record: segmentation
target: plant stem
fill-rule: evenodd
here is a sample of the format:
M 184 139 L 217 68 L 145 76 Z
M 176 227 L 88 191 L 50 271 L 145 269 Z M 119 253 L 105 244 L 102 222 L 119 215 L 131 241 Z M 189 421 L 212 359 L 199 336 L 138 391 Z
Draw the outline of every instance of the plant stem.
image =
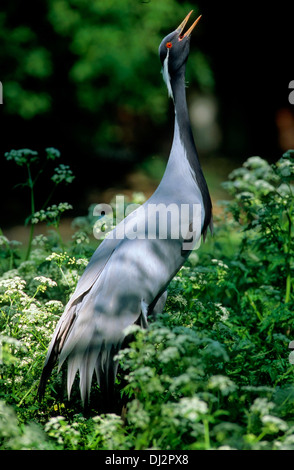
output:
M 209 424 L 208 419 L 203 419 L 204 429 L 204 436 L 205 448 L 206 450 L 210 450 L 211 447 L 210 442 L 209 428 Z
M 246 295 L 248 299 L 250 304 L 252 307 L 258 318 L 261 323 L 263 320 L 262 316 L 258 310 L 258 309 L 255 304 L 251 297 L 248 293 L 249 292 L 245 292 L 245 297 Z
M 60 244 L 63 250 L 65 249 L 65 247 L 61 234 L 59 227 L 59 223 L 55 225 L 55 229 L 59 238 Z
M 49 202 L 51 199 L 56 189 L 57 185 L 55 186 L 54 186 L 46 200 L 43 205 L 41 209 L 45 209 L 48 206 Z
M 18 403 L 17 406 L 20 407 L 26 398 L 32 391 L 36 386 L 37 382 L 36 380 L 27 392 L 23 397 Z
M 291 273 L 288 273 L 286 281 L 286 287 L 285 302 L 286 304 L 289 303 L 291 294 L 291 283 L 292 285 Z
M 286 247 L 285 253 L 286 255 L 287 269 L 288 275 L 287 273 L 286 283 L 285 304 L 289 303 L 291 294 L 291 286 L 292 282 L 291 271 L 290 263 L 291 259 L 291 245 L 292 225 L 292 221 L 289 212 L 287 212 L 288 224 L 288 243 Z
M 59 268 L 64 279 L 69 287 L 70 287 L 68 280 L 67 280 L 65 275 L 63 271 L 61 266 L 59 266 Z
M 35 212 L 35 208 L 34 191 L 34 183 L 32 179 L 30 168 L 29 164 L 27 164 L 28 176 L 28 181 L 30 190 L 31 200 L 31 218 Z M 34 233 L 34 228 L 35 230 L 34 224 L 30 223 L 30 230 L 29 241 L 26 255 L 25 259 L 26 261 L 28 260 L 30 255 L 33 237 Z

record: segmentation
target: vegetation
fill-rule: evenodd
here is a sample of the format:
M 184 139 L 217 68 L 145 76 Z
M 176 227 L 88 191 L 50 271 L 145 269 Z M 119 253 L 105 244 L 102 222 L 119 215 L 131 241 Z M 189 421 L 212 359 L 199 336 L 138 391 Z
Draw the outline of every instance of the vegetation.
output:
M 56 218 L 47 207 L 31 208 L 29 220 L 30 225 L 44 220 L 53 225 L 51 236 L 32 236 L 31 249 L 22 255 L 19 244 L 1 236 L 0 321 L 1 342 L 0 397 L 0 445 L 2 449 L 234 449 L 294 449 L 294 378 L 293 359 L 287 348 L 294 335 L 294 252 L 293 231 L 294 201 L 294 151 L 289 151 L 273 166 L 258 157 L 249 158 L 242 167 L 234 171 L 225 185 L 232 199 L 224 204 L 225 214 L 215 221 L 215 235 L 193 254 L 171 283 L 165 312 L 145 331 L 133 327 L 134 339 L 131 345 L 119 354 L 121 366 L 117 381 L 128 401 L 125 419 L 115 414 L 99 415 L 99 389 L 94 385 L 91 406 L 84 415 L 76 392 L 69 403 L 64 397 L 62 375 L 55 373 L 50 381 L 44 401 L 40 404 L 36 399 L 36 391 L 47 347 L 57 321 L 93 250 L 91 235 L 94 221 L 92 217 L 78 218 L 74 222 L 77 231 L 71 243 L 65 244 L 58 233 L 61 206 L 54 207 Z M 41 162 L 31 150 L 11 153 L 6 156 L 28 168 Z M 53 185 L 59 182 L 59 171 L 54 172 Z M 46 158 L 58 155 L 57 151 L 50 149 Z M 69 184 L 73 175 L 67 172 Z
M 145 119 L 148 115 L 154 123 L 166 121 L 168 104 L 160 75 L 160 63 L 158 57 L 158 46 L 171 27 L 177 27 L 175 20 L 180 22 L 192 8 L 197 11 L 197 5 L 187 2 L 181 4 L 175 0 L 158 0 L 150 5 L 139 0 L 119 0 L 121 2 L 93 0 L 89 3 L 82 0 L 46 0 L 43 5 L 37 6 L 35 11 L 38 21 L 32 21 L 31 16 L 26 10 L 20 10 L 21 6 L 15 9 L 7 2 L 5 13 L 0 14 L 0 36 L 3 44 L 1 56 L 4 65 L 1 80 L 5 83 L 6 113 L 27 120 L 55 112 L 54 107 L 59 106 L 59 112 L 64 114 L 64 102 L 70 110 L 71 102 L 76 103 L 79 115 L 91 120 L 94 112 L 98 130 L 91 134 L 95 148 L 114 148 L 128 145 L 131 138 L 127 136 L 126 121 L 130 132 L 131 125 L 134 119 Z M 199 48 L 191 52 L 190 63 L 187 80 L 193 80 L 203 90 L 211 89 L 214 83 L 213 76 L 205 55 Z M 87 124 L 83 126 L 79 122 L 79 136 L 83 135 L 89 146 Z

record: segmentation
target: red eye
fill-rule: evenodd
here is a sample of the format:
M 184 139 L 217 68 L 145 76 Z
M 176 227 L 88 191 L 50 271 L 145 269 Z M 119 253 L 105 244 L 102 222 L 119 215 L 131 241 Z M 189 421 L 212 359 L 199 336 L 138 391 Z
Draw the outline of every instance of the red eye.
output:
M 171 42 L 167 42 L 166 45 L 166 46 L 168 49 L 172 48 L 172 43 Z

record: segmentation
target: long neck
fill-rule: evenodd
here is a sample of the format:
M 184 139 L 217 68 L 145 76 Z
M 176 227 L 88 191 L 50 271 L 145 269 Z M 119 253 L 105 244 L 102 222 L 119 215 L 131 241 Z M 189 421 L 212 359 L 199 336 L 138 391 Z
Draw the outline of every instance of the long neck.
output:
M 175 110 L 175 114 L 177 118 L 182 138 L 187 145 L 188 142 L 193 143 L 196 152 L 193 136 L 192 134 L 186 98 L 185 77 L 185 66 L 183 66 L 176 75 L 171 78 L 171 86 L 173 94 L 174 106 Z
M 183 66 L 176 75 L 171 78 L 171 85 L 173 96 L 175 111 L 175 125 L 177 125 L 179 130 L 179 137 L 186 152 L 188 162 L 197 180 L 197 174 L 201 169 L 195 144 L 191 127 L 186 97 L 185 78 L 185 66 Z
M 177 144 L 177 139 L 180 139 L 182 145 L 185 150 L 187 161 L 193 175 L 202 195 L 205 212 L 205 217 L 204 228 L 206 228 L 210 221 L 211 217 L 211 202 L 209 193 L 206 182 L 200 164 L 197 151 L 192 132 L 186 98 L 185 75 L 185 64 L 171 79 L 171 86 L 173 95 L 175 111 L 175 130 L 173 146 Z M 180 154 L 177 158 L 181 158 Z

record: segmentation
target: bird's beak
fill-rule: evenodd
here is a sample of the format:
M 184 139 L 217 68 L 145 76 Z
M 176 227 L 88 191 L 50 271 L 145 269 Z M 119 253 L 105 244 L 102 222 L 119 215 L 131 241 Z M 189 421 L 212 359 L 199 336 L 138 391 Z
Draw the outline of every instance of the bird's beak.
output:
M 190 36 L 193 30 L 201 18 L 202 15 L 199 16 L 194 22 L 188 30 L 183 35 L 182 33 L 193 11 L 194 10 L 191 10 L 176 30 L 178 32 L 179 36 L 179 40 L 181 40 Z

